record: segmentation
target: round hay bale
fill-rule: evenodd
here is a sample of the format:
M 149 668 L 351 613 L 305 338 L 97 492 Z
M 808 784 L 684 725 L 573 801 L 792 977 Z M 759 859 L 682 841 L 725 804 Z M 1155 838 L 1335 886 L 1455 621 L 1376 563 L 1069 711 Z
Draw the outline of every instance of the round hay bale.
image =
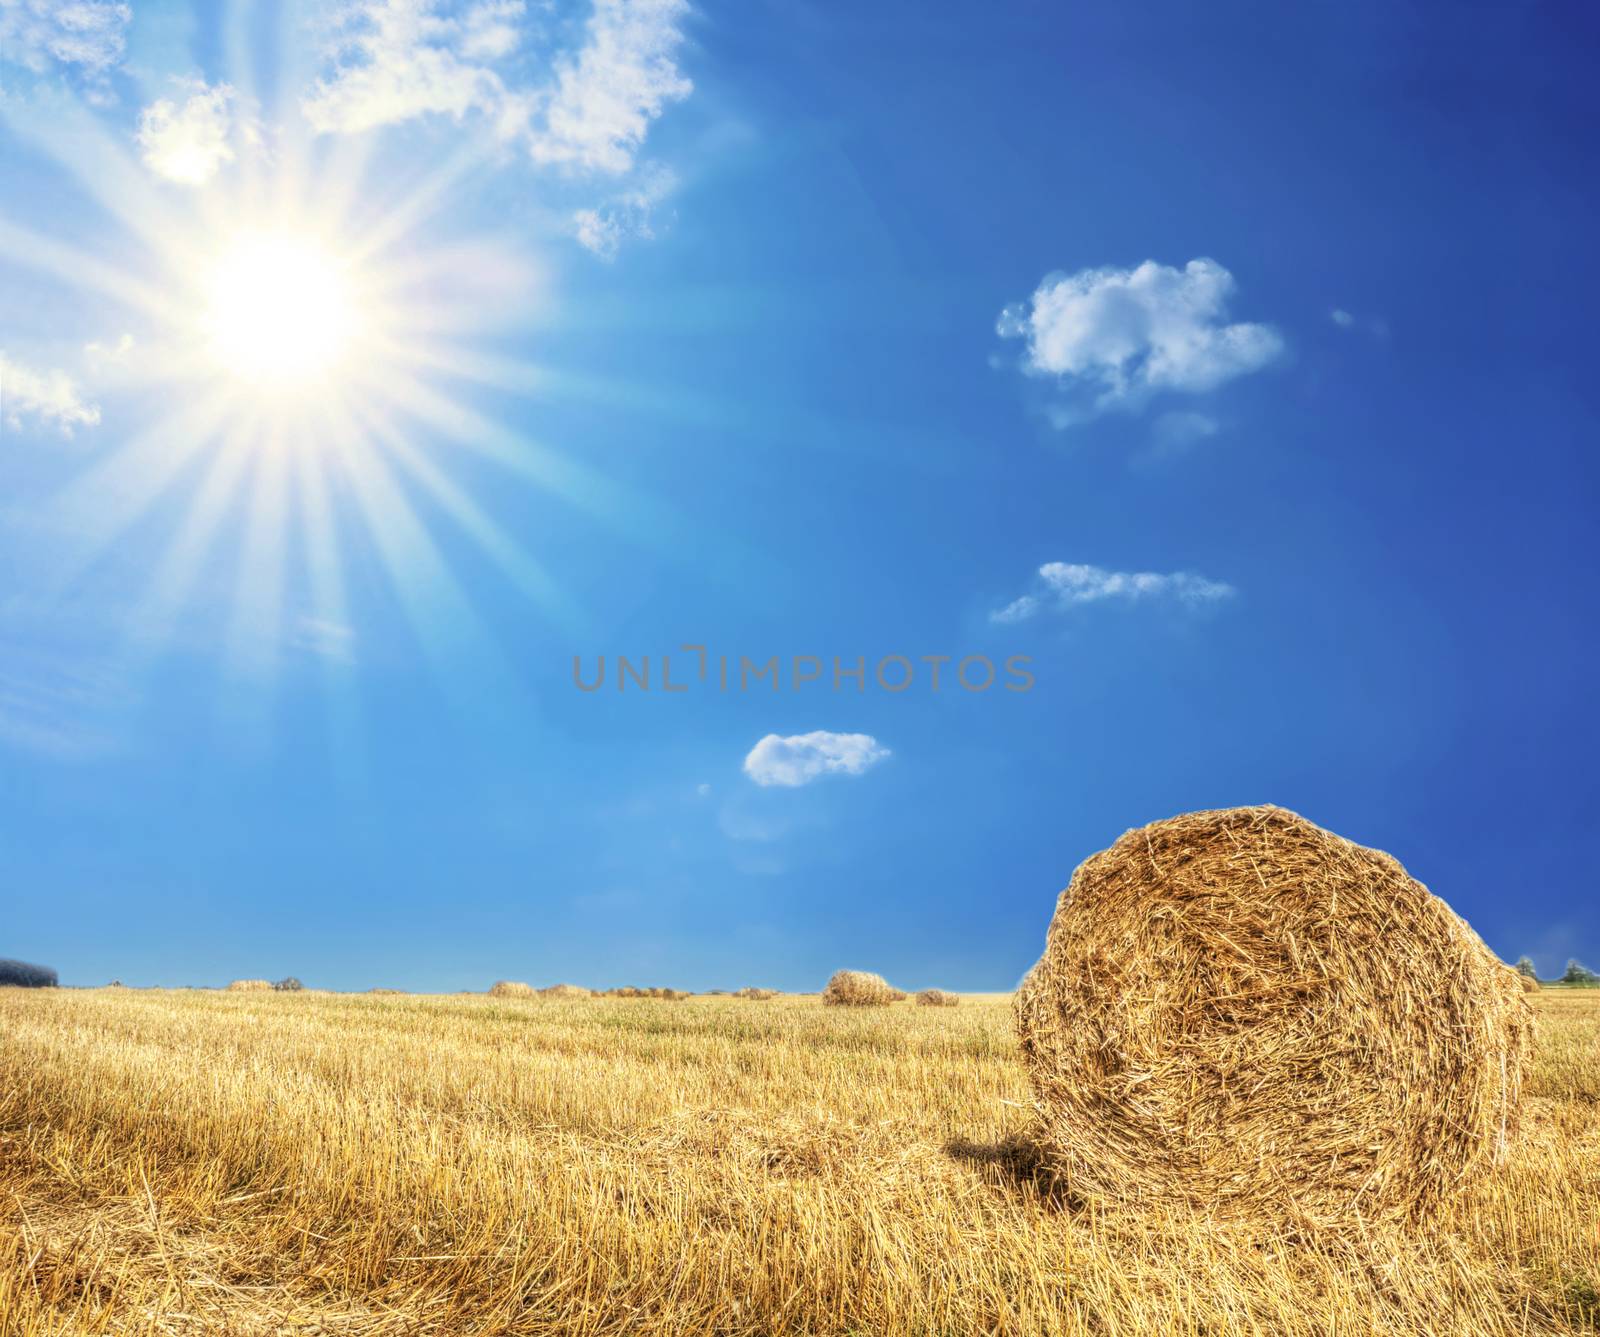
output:
M 405 994 L 407 992 L 401 989 L 386 987 L 374 987 L 365 991 L 370 995 L 375 995 L 396 996 Z
M 831 977 L 821 994 L 823 1004 L 833 1006 L 883 1006 L 895 1001 L 898 992 L 879 975 L 862 971 L 840 970 Z
M 1191 813 L 1132 831 L 1079 866 L 1055 910 L 1043 955 L 1016 994 L 1015 1018 L 1042 1121 L 1045 1146 L 1076 1194 L 1101 1200 L 1187 1204 L 1222 1215 L 1286 1218 L 1322 1228 L 1351 1219 L 1418 1217 L 1506 1154 L 1531 1041 L 1531 1009 L 1504 969 L 1467 925 L 1387 854 L 1355 845 L 1282 808 L 1263 806 Z
M 738 990 L 734 996 L 740 999 L 754 1001 L 764 1001 L 769 1000 L 777 996 L 777 990 L 752 986 L 748 986 Z
M 227 991 L 242 992 L 269 992 L 273 990 L 273 985 L 269 981 L 258 979 L 239 979 L 231 982 L 227 987 Z
M 1517 980 L 1519 987 L 1526 993 L 1536 993 L 1541 991 L 1542 986 L 1536 978 L 1518 973 Z
M 559 983 L 540 990 L 540 995 L 545 998 L 555 1000 L 566 1000 L 587 999 L 592 997 L 591 991 L 583 987 L 565 983 Z
M 531 985 L 521 981 L 501 980 L 493 984 L 489 991 L 489 995 L 495 997 L 532 997 L 536 992 Z
M 960 1000 L 957 995 L 935 988 L 929 988 L 921 991 L 915 995 L 917 1005 L 922 1006 L 951 1007 L 957 1006 Z

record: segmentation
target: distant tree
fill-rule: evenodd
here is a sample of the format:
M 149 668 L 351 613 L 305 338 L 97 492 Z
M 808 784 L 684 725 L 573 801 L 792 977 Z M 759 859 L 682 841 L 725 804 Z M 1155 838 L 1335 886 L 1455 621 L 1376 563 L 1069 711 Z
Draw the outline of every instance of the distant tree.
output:
M 0 958 L 0 986 L 37 987 L 55 987 L 59 984 L 56 971 L 47 967 L 9 959 Z
M 1569 959 L 1566 969 L 1561 978 L 1561 983 L 1591 986 L 1600 985 L 1600 975 L 1582 965 L 1575 959 Z
M 277 991 L 301 991 L 305 987 L 299 979 L 291 976 L 274 983 L 272 987 Z
M 1525 955 L 1520 957 L 1515 966 L 1517 972 L 1529 978 L 1537 979 L 1536 971 L 1533 963 L 1530 958 Z

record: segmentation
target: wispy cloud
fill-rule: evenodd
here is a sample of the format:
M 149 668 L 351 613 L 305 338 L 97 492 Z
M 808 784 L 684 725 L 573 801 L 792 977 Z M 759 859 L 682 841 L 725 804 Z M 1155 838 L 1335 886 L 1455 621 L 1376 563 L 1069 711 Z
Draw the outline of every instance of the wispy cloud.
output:
M 1131 602 L 1167 599 L 1193 606 L 1213 605 L 1236 595 L 1233 586 L 1192 573 L 1118 572 L 1087 564 L 1052 562 L 1039 567 L 1035 588 L 990 615 L 991 621 L 1005 624 L 1023 622 L 1043 612 L 1108 601 Z
M 127 30 L 132 18 L 132 6 L 107 0 L 0 0 L 0 57 L 42 73 L 54 65 L 72 68 L 92 79 L 99 78 L 121 61 L 125 48 Z
M 332 25 L 332 70 L 302 99 L 303 112 L 317 131 L 355 133 L 428 115 L 446 115 L 460 120 L 476 112 L 500 139 L 522 146 L 535 163 L 615 177 L 630 172 L 651 124 L 669 103 L 687 98 L 693 87 L 675 63 L 688 7 L 684 0 L 596 0 L 577 48 L 555 55 L 546 84 L 519 79 L 510 59 L 525 45 L 526 6 L 518 0 L 486 0 L 451 14 L 436 0 L 358 0 L 339 11 Z
M 530 20 L 523 0 L 485 0 L 451 11 L 437 0 L 357 0 L 338 10 L 328 26 L 330 69 L 302 98 L 302 110 L 314 129 L 323 133 L 357 133 L 426 116 L 477 121 L 481 132 L 524 154 L 527 160 L 594 194 L 600 181 L 616 181 L 611 194 L 572 212 L 572 232 L 584 247 L 609 260 L 625 241 L 654 237 L 656 210 L 677 186 L 674 174 L 658 165 L 639 165 L 638 158 L 652 124 L 670 104 L 688 98 L 693 86 L 676 64 L 688 10 L 687 0 L 596 0 L 576 42 L 543 60 L 544 78 L 529 75 Z
M 870 735 L 814 731 L 809 733 L 784 737 L 773 734 L 766 735 L 750 751 L 743 764 L 744 773 L 759 786 L 799 787 L 829 774 L 859 775 L 889 757 L 891 752 Z
M 1380 317 L 1362 318 L 1342 308 L 1332 308 L 1329 313 L 1329 317 L 1333 324 L 1344 330 L 1363 330 L 1379 341 L 1387 339 L 1390 331 L 1387 321 Z
M 324 617 L 302 616 L 294 624 L 289 643 L 295 648 L 320 658 L 341 663 L 352 663 L 355 659 L 355 637 L 353 629 L 343 622 Z
M 624 242 L 632 240 L 651 240 L 655 235 L 655 213 L 676 187 L 676 177 L 664 167 L 652 166 L 641 170 L 637 184 L 599 207 L 579 210 L 574 214 L 575 233 L 581 245 L 603 259 L 612 260 Z
M 427 115 L 442 114 L 459 119 L 474 111 L 493 113 L 504 103 L 507 89 L 491 64 L 515 51 L 518 41 L 516 22 L 525 7 L 519 3 L 476 4 L 457 16 L 447 16 L 435 0 L 360 0 L 336 11 L 331 25 L 333 70 L 302 99 L 302 111 L 314 129 L 326 133 L 357 133 Z
M 42 371 L 16 361 L 0 352 L 0 422 L 16 431 L 31 426 L 43 426 L 69 437 L 78 426 L 94 426 L 100 422 L 100 408 L 85 399 L 79 385 L 64 371 L 55 369 Z
M 689 9 L 685 0 L 596 0 L 582 49 L 560 65 L 556 86 L 529 133 L 528 148 L 535 161 L 617 175 L 629 171 L 653 121 L 669 103 L 682 100 L 692 92 L 692 84 L 678 69 L 675 57 L 682 40 L 681 24 Z
M 116 732 L 111 719 L 129 705 L 128 693 L 120 677 L 105 666 L 82 661 L 43 659 L 11 644 L 0 658 L 0 743 L 66 761 L 102 754 L 116 745 Z
M 199 80 L 180 80 L 180 99 L 159 99 L 142 109 L 136 136 L 144 163 L 159 176 L 177 183 L 194 186 L 203 185 L 236 156 L 232 143 L 235 126 L 235 92 L 228 84 L 209 85 Z
M 1023 370 L 1031 375 L 1054 377 L 1065 397 L 1053 414 L 1058 426 L 1072 425 L 1112 409 L 1139 410 L 1158 392 L 1202 394 L 1271 363 L 1283 352 L 1283 338 L 1268 324 L 1227 322 L 1227 306 L 1235 285 L 1232 275 L 1215 261 L 1199 258 L 1180 269 L 1147 261 L 1132 269 L 1100 268 L 1047 276 L 1029 300 L 1005 308 L 996 326 L 1000 336 L 1024 340 Z

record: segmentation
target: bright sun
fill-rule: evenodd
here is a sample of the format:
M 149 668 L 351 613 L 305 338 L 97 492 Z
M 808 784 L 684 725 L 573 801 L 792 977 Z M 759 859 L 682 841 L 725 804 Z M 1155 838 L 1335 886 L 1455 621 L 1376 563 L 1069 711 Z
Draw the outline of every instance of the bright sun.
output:
M 296 388 L 315 382 L 328 383 L 349 358 L 363 333 L 363 310 L 344 263 L 312 239 L 291 234 L 257 233 L 240 236 L 224 251 L 209 276 L 203 325 L 211 354 L 220 367 L 238 380 L 269 390 Z

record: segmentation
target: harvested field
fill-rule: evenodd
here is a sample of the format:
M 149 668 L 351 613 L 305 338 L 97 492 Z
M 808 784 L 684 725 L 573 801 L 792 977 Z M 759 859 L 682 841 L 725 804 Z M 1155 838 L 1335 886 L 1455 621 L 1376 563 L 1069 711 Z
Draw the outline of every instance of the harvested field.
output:
M 1133 1337 L 1137 1334 L 1498 1337 L 1595 1332 L 1600 1315 L 1600 991 L 1547 989 L 1532 999 L 1540 1021 L 1521 1138 L 1510 1163 L 1480 1177 L 1432 1236 L 1385 1226 L 1364 1240 L 1274 1233 L 1167 1211 L 1113 1213 L 1080 1205 L 1039 1164 L 1007 996 L 966 996 L 960 1008 L 837 1009 L 791 994 L 754 1009 L 736 998 L 695 998 L 666 1010 L 613 1000 L 92 990 L 0 991 L 0 1325 L 8 1337 L 111 1334 L 529 1334 L 982 1334 Z

